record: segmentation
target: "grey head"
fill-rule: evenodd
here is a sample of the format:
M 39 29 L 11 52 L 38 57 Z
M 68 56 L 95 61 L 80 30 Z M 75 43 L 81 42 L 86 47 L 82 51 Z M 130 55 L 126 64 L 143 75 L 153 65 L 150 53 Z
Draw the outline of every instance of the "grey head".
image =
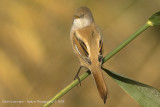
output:
M 75 29 L 80 29 L 89 25 L 95 22 L 94 21 L 94 20 L 91 12 L 89 8 L 85 7 L 81 7 L 77 9 L 74 15 L 73 23 L 72 28 Z

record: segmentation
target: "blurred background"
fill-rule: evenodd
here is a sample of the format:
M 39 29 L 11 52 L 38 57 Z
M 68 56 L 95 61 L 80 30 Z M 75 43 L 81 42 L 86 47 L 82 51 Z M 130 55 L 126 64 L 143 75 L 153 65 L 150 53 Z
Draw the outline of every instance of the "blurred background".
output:
M 74 80 L 73 79 L 79 68 L 79 62 L 72 49 L 69 37 L 70 28 L 72 23 L 73 16 L 76 9 L 81 6 L 86 6 L 90 8 L 93 14 L 96 24 L 100 27 L 103 34 L 104 50 L 105 55 L 115 48 L 139 28 L 143 25 L 152 14 L 160 10 L 160 0 L 102 0 L 100 1 L 86 0 L 22 0 L 1 0 L 0 3 L 0 102 L 0 107 L 38 107 L 42 105 L 42 101 L 46 101 L 53 97 L 58 92 Z M 143 83 L 150 85 L 160 90 L 160 27 L 153 27 L 148 29 L 120 52 L 103 65 L 111 70 Z M 84 80 L 81 87 L 79 86 L 74 88 L 60 99 L 58 100 L 61 101 L 51 105 L 58 107 L 113 107 L 139 107 L 139 105 L 128 95 L 104 72 L 105 79 L 109 90 L 109 98 L 105 106 L 99 95 L 91 75 Z M 22 103 L 8 103 L 4 101 L 22 101 Z M 86 71 L 82 70 L 81 73 Z

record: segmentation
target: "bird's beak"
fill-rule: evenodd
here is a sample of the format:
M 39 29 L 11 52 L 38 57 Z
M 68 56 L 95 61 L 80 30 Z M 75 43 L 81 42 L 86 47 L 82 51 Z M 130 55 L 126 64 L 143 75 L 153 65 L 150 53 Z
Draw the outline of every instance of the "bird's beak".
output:
M 76 19 L 81 18 L 79 16 L 75 15 L 74 14 L 74 19 Z

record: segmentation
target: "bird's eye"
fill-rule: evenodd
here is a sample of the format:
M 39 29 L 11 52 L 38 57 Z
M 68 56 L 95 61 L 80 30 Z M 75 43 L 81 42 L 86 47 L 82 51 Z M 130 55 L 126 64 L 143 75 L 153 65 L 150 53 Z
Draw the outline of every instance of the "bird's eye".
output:
M 83 14 L 79 17 L 83 18 L 85 15 L 86 14 Z

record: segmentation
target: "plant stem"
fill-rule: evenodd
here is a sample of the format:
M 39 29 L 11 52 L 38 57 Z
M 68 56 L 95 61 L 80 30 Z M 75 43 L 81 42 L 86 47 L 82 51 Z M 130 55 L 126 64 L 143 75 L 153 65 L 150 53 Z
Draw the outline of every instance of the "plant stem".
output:
M 134 33 L 127 39 L 125 41 L 112 51 L 103 58 L 103 64 L 107 61 L 113 56 L 121 50 L 126 46 L 139 35 L 143 32 L 149 27 L 151 26 L 147 23 L 144 25 Z
M 108 60 L 122 49 L 133 40 L 139 35 L 143 32 L 149 27 L 152 25 L 148 24 L 148 22 L 144 25 L 138 30 L 127 39 L 120 45 L 115 49 L 109 53 L 109 54 L 105 56 L 103 60 L 103 64 Z M 76 80 L 75 80 L 71 83 L 65 88 L 62 90 L 57 94 L 50 100 L 45 104 L 44 103 L 43 107 L 48 107 L 57 100 L 68 92 L 74 87 L 78 84 L 79 84 L 79 82 L 77 78 Z M 89 70 L 87 72 L 83 73 L 80 77 L 80 81 L 84 80 L 85 78 L 91 74 Z
M 62 90 L 50 100 L 45 104 L 44 103 L 43 107 L 48 107 L 53 103 L 58 100 L 58 99 L 64 95 L 74 87 L 78 84 L 79 84 L 79 82 L 77 78 L 76 80 L 75 80 Z M 89 70 L 88 71 L 84 73 L 79 77 L 81 82 L 83 80 L 85 79 L 85 78 L 91 74 Z

